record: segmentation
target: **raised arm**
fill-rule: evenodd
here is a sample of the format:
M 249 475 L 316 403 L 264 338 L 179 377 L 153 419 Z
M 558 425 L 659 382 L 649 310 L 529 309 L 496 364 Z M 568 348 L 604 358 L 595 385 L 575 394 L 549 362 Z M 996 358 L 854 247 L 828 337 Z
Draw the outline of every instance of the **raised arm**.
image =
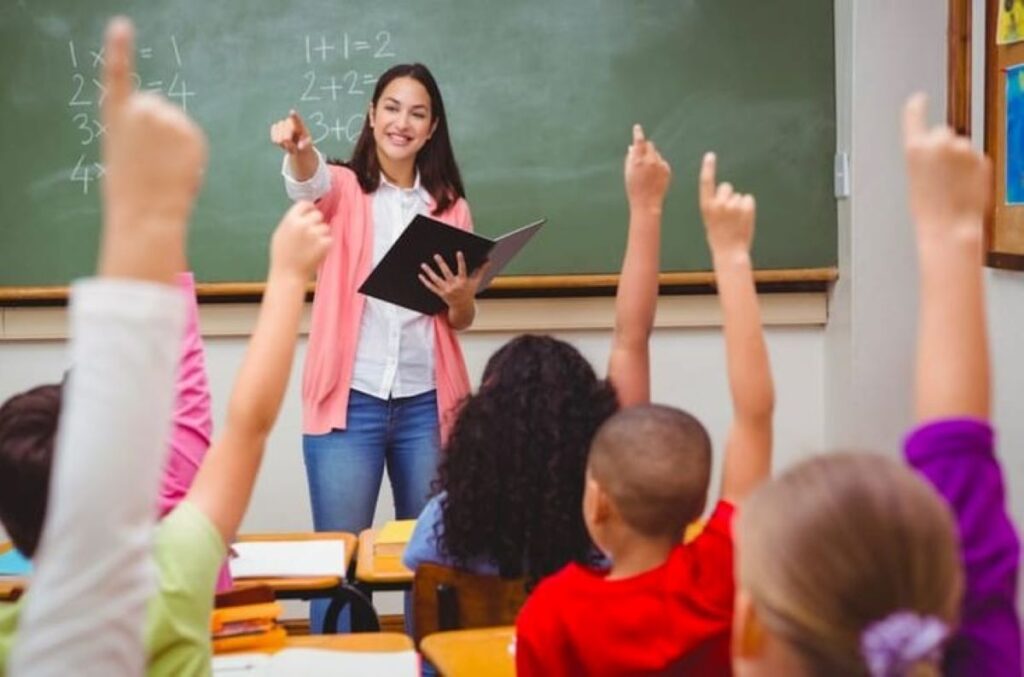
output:
M 626 248 L 615 303 L 615 325 L 607 375 L 616 389 L 620 405 L 624 407 L 650 401 L 649 339 L 653 327 L 658 291 L 658 275 L 661 219 L 664 201 L 671 178 L 671 170 L 652 142 L 646 140 L 641 125 L 633 125 L 633 142 L 627 152 L 624 171 L 626 192 L 629 204 L 629 222 Z
M 153 95 L 132 94 L 133 27 L 126 19 L 111 21 L 105 42 L 103 122 L 107 129 L 102 150 L 106 171 L 103 195 L 103 226 L 97 279 L 76 283 L 71 296 L 71 353 L 75 367 L 65 389 L 47 516 L 35 561 L 36 569 L 8 666 L 10 675 L 141 675 L 146 667 L 142 631 L 147 600 L 153 589 L 149 561 L 160 468 L 166 452 L 166 435 L 170 425 L 174 375 L 184 317 L 184 303 L 172 283 L 184 260 L 185 230 L 205 165 L 206 145 L 201 132 L 182 111 Z
M 298 202 L 287 212 L 273 236 L 270 271 L 256 326 L 234 385 L 229 404 L 227 422 L 222 436 L 214 444 L 203 463 L 187 498 L 201 510 L 218 529 L 226 542 L 231 542 L 246 510 L 268 437 L 276 420 L 290 375 L 307 283 L 316 267 L 326 254 L 331 241 L 321 214 L 310 202 Z
M 904 114 L 904 130 L 911 207 L 916 226 L 921 290 L 916 379 L 916 415 L 919 421 L 956 416 L 970 416 L 987 420 L 990 414 L 990 371 L 982 275 L 982 221 L 990 201 L 991 169 L 986 157 L 974 151 L 966 138 L 958 138 L 946 127 L 927 128 L 925 100 L 921 94 L 908 101 Z
M 956 516 L 966 582 L 958 630 L 948 644 L 944 664 L 945 674 L 1022 675 L 1021 622 L 1015 605 L 1020 563 L 1020 540 L 1008 511 L 1003 472 L 996 455 L 993 432 L 988 422 L 990 411 L 990 367 L 982 273 L 982 222 L 991 200 L 992 180 L 989 161 L 945 126 L 928 128 L 923 94 L 910 98 L 904 110 L 904 135 L 910 203 L 916 227 L 920 281 L 920 308 L 915 402 L 919 427 L 908 437 L 905 447 L 906 460 L 933 485 L 946 500 Z
M 178 365 L 170 447 L 160 487 L 159 512 L 162 517 L 184 498 L 210 445 L 212 430 L 211 402 L 210 389 L 205 366 L 203 343 L 199 329 L 197 301 L 193 274 L 183 271 L 177 275 L 177 282 L 187 308 L 185 326 Z
M 770 474 L 773 430 L 774 392 L 768 352 L 765 344 L 750 254 L 753 237 L 756 208 L 754 196 L 735 193 L 729 182 L 716 186 L 716 156 L 710 152 L 704 157 L 699 180 L 699 197 L 722 310 L 729 386 L 733 405 L 733 418 L 726 442 L 722 496 L 734 504 L 745 499 L 756 485 Z

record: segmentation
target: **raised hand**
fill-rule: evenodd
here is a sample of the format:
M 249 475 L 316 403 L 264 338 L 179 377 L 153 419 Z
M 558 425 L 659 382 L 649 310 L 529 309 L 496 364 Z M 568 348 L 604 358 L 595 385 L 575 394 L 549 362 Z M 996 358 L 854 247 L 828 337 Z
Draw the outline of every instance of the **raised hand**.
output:
M 286 118 L 276 122 L 271 126 L 270 133 L 271 141 L 290 155 L 312 148 L 313 144 L 311 136 L 301 116 L 293 109 Z
M 904 146 L 908 171 L 910 204 L 920 237 L 927 239 L 955 234 L 981 239 L 982 219 L 992 200 L 992 170 L 990 161 L 981 153 L 974 150 L 968 139 L 956 136 L 945 124 L 929 128 L 927 122 L 927 100 L 924 94 L 916 94 L 906 102 L 903 117 Z
M 298 201 L 284 215 L 274 233 L 271 245 L 271 271 L 300 276 L 304 281 L 309 279 L 328 252 L 332 240 L 328 227 L 324 222 L 322 214 L 310 201 Z
M 671 167 L 662 157 L 653 143 L 645 139 L 642 127 L 636 123 L 633 127 L 633 141 L 627 152 L 624 171 L 627 196 L 631 209 L 650 209 L 661 210 L 671 177 Z
M 102 153 L 106 171 L 103 187 L 104 228 L 99 260 L 99 274 L 107 276 L 135 278 L 171 284 L 175 273 L 184 268 L 187 223 L 201 183 L 207 157 L 207 144 L 201 129 L 180 109 L 155 94 L 133 92 L 134 30 L 130 20 L 118 17 L 109 24 L 105 40 L 105 62 L 102 76 L 107 93 L 100 113 L 107 131 L 103 138 Z
M 732 184 L 725 182 L 716 186 L 716 156 L 712 153 L 708 153 L 704 156 L 699 179 L 699 200 L 709 246 L 713 254 L 736 252 L 749 253 L 753 239 L 756 208 L 754 196 L 734 192 Z

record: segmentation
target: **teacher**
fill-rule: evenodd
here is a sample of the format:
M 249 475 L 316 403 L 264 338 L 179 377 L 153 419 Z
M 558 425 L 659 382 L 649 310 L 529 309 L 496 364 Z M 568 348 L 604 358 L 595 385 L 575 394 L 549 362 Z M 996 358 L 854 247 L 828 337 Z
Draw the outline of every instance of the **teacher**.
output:
M 442 261 L 424 267 L 423 283 L 447 303 L 447 311 L 431 317 L 357 293 L 357 289 L 414 217 L 423 213 L 465 230 L 472 230 L 472 219 L 450 140 L 443 100 L 433 75 L 422 63 L 393 66 L 379 78 L 359 137 L 349 162 L 324 161 L 301 117 L 294 111 L 270 128 L 271 140 L 286 152 L 282 173 L 289 198 L 314 201 L 332 230 L 333 246 L 318 272 L 303 379 L 303 449 L 315 530 L 357 532 L 371 526 L 385 465 L 390 479 L 397 519 L 414 519 L 425 505 L 438 463 L 440 436 L 452 409 L 469 391 L 468 375 L 455 331 L 470 327 L 475 315 L 474 297 L 484 269 L 468 276 L 462 256 L 454 272 Z M 311 607 L 311 630 L 321 633 L 327 600 L 316 600 Z

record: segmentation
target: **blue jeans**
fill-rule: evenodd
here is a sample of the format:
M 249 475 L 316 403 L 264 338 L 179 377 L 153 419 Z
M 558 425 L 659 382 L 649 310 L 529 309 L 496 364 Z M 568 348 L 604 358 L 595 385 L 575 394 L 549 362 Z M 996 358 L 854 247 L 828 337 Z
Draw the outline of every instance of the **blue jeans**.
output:
M 439 437 L 436 390 L 412 397 L 384 400 L 353 390 L 348 403 L 346 430 L 334 430 L 323 435 L 303 435 L 303 451 L 311 499 L 314 529 L 318 531 L 344 531 L 356 534 L 371 526 L 385 466 L 391 483 L 396 519 L 415 519 L 426 503 L 438 463 Z M 321 632 L 329 600 L 314 600 L 311 604 L 311 631 Z M 347 608 L 340 619 L 339 628 L 350 628 Z

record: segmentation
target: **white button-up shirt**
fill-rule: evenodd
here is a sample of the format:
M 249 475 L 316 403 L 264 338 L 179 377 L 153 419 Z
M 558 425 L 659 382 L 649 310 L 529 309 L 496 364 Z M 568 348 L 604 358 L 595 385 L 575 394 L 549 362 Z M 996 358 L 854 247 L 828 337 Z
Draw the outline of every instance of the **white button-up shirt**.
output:
M 357 346 L 351 388 L 381 399 L 415 396 L 434 389 L 434 330 L 432 317 L 371 297 L 366 297 Z M 430 194 L 421 186 L 418 171 L 412 188 L 401 188 L 388 181 L 382 174 L 380 184 L 373 197 L 373 267 L 377 264 L 417 214 L 429 214 Z M 281 170 L 290 199 L 316 201 L 328 193 L 331 186 L 330 173 L 322 156 L 317 150 L 319 161 L 315 175 L 306 181 L 297 181 L 291 174 L 287 155 Z

